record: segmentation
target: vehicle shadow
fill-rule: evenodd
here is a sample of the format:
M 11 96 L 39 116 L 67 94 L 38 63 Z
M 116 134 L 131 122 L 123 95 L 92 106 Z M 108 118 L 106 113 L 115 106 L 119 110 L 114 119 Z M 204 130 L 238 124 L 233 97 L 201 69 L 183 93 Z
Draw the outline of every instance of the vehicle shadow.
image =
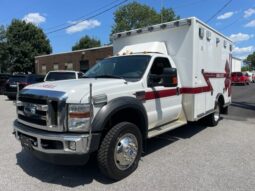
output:
M 145 157 L 150 154 L 179 140 L 186 139 L 190 138 L 208 127 L 206 124 L 206 122 L 202 120 L 201 120 L 197 122 L 188 123 L 188 124 L 158 136 L 148 140 L 147 143 L 144 155 Z
M 92 183 L 95 180 L 103 184 L 111 184 L 115 182 L 108 179 L 102 175 L 98 167 L 94 156 L 85 166 L 63 166 L 51 164 L 41 161 L 33 156 L 27 151 L 24 148 L 20 153 L 16 154 L 17 161 L 17 165 L 21 167 L 24 172 L 30 176 L 40 180 L 40 181 L 72 188 L 79 186 L 85 186 Z M 179 140 L 189 138 L 193 136 L 208 127 L 199 122 L 195 123 L 189 123 L 189 124 L 166 133 L 157 137 L 151 139 L 147 141 L 147 148 L 143 157 L 145 157 Z
M 84 186 L 91 183 L 95 180 L 104 184 L 110 184 L 114 182 L 103 176 L 97 166 L 96 160 L 94 159 L 90 160 L 86 165 L 80 166 L 68 166 L 56 165 L 45 162 L 40 160 L 33 156 L 29 152 L 23 149 L 20 153 L 16 154 L 17 161 L 17 165 L 21 167 L 23 171 L 32 177 L 44 182 L 52 184 L 61 185 L 67 187 L 73 188 L 79 186 Z
M 254 104 L 245 102 L 237 102 L 233 101 L 231 104 L 232 107 L 239 107 L 239 108 L 251 110 L 255 111 L 255 102 Z

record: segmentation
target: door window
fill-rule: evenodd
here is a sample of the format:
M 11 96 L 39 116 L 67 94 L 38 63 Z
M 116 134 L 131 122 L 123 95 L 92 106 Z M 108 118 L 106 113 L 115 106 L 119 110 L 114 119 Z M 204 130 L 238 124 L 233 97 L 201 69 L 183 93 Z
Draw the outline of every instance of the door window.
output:
M 164 68 L 171 68 L 171 65 L 168 59 L 163 57 L 157 57 L 159 58 L 155 58 L 155 59 L 150 70 L 150 76 L 153 78 L 150 78 L 151 82 L 152 82 L 153 86 L 161 86 L 163 82 L 162 76 L 163 74 Z

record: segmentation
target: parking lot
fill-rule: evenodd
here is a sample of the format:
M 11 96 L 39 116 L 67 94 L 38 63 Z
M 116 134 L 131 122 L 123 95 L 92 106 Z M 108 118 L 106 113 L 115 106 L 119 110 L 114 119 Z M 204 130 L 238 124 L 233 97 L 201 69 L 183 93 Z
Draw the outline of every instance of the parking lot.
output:
M 12 123 L 16 116 L 15 107 L 12 101 L 7 100 L 5 96 L 0 95 L 0 153 L 0 190 L 17 190 L 21 191 L 36 190 L 44 191 L 55 190 L 151 190 L 241 190 L 254 190 L 255 186 L 255 112 L 255 83 L 248 86 L 233 86 L 233 93 L 232 106 L 230 107 L 228 116 L 224 116 L 217 127 L 208 127 L 200 123 L 194 123 L 187 125 L 148 141 L 148 147 L 146 152 L 143 157 L 137 170 L 127 178 L 118 182 L 113 182 L 103 177 L 100 173 L 95 161 L 91 161 L 85 166 L 58 166 L 39 161 L 21 148 L 20 144 L 17 142 L 12 134 Z

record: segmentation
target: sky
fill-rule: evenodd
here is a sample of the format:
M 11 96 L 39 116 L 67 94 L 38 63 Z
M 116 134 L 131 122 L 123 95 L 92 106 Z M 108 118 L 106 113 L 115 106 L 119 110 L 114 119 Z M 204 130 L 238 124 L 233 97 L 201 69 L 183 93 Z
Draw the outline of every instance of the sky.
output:
M 88 35 L 97 39 L 101 40 L 102 44 L 108 44 L 111 31 L 114 21 L 113 13 L 118 7 L 117 5 L 125 2 L 123 5 L 133 1 L 131 0 L 73 0 L 0 0 L 0 25 L 8 26 L 14 18 L 30 22 L 43 29 L 50 41 L 54 53 L 65 52 L 70 51 L 73 45 L 83 36 Z M 234 56 L 241 58 L 245 58 L 249 54 L 255 51 L 255 0 L 168 0 L 136 0 L 137 2 L 148 5 L 158 11 L 163 6 L 167 8 L 173 8 L 176 14 L 182 18 L 194 16 L 205 22 L 209 21 L 209 25 L 233 40 L 235 45 L 233 51 Z M 96 15 L 104 10 L 104 14 Z M 68 29 L 66 27 L 71 25 Z

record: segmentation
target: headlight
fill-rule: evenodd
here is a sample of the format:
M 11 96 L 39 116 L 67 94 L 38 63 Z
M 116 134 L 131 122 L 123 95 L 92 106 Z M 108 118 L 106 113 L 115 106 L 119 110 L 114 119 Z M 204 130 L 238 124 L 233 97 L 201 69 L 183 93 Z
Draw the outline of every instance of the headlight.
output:
M 89 125 L 91 113 L 90 112 L 90 105 L 88 104 L 69 104 L 68 109 L 68 130 L 73 132 L 88 131 L 89 131 Z

